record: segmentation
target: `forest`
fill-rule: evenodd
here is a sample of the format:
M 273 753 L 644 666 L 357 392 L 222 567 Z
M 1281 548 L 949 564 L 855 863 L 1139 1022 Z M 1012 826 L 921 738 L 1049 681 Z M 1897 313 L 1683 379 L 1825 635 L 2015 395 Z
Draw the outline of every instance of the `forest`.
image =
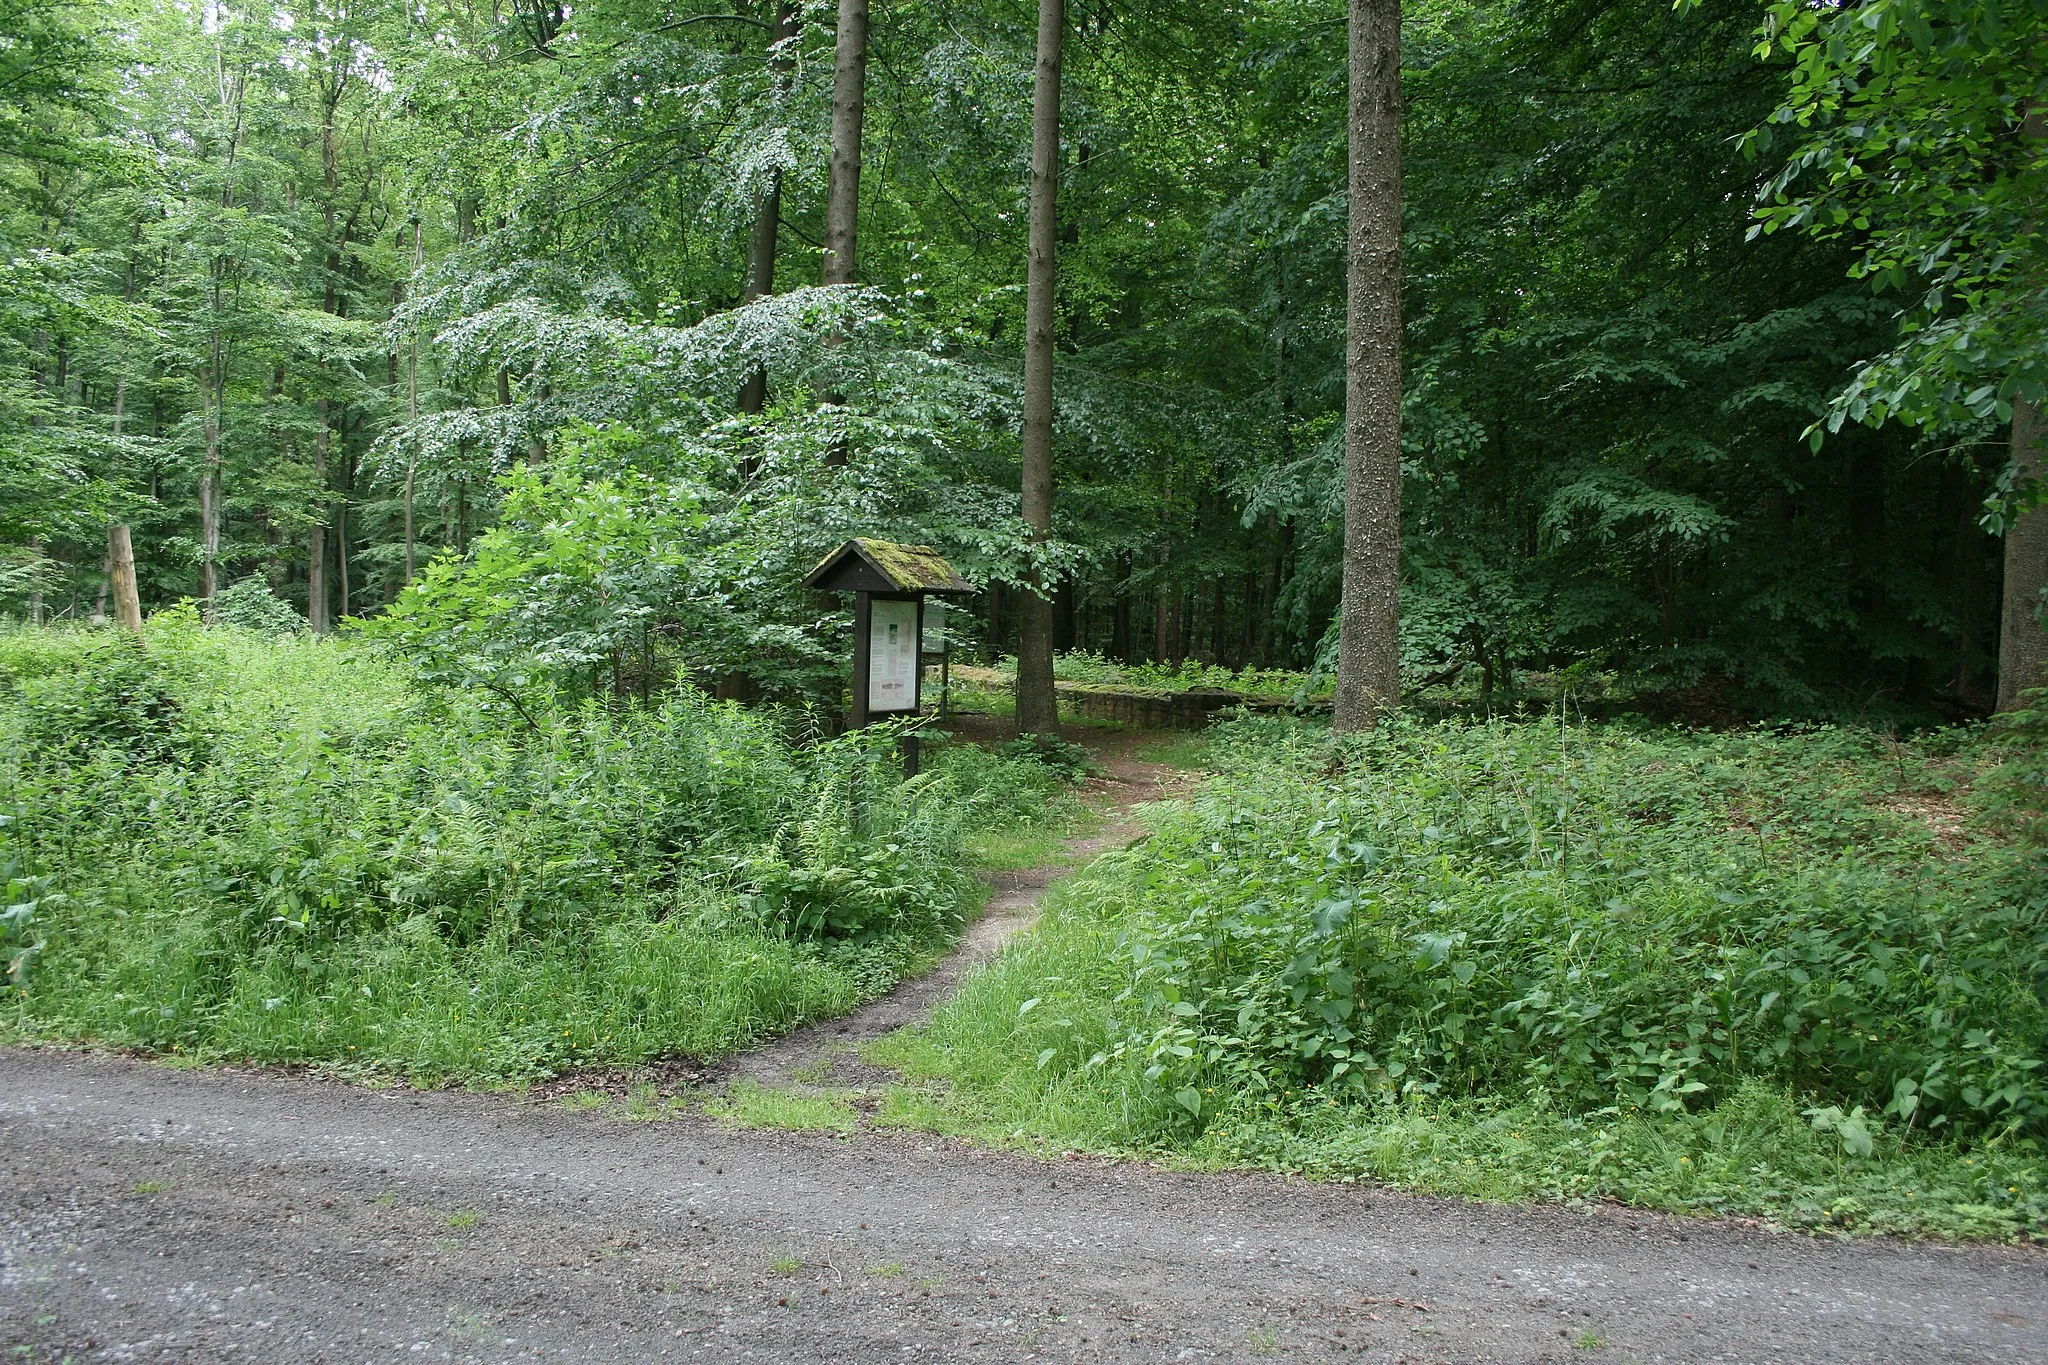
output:
M 398 609 L 427 624 L 474 617 L 498 652 L 545 651 L 562 684 L 586 691 L 733 674 L 782 701 L 830 690 L 840 617 L 795 590 L 804 570 L 850 533 L 935 545 L 987 586 L 965 643 L 993 657 L 1017 651 L 1029 582 L 1049 584 L 1053 646 L 1125 660 L 1333 669 L 1344 525 L 1346 34 L 1338 8 L 1313 4 L 1074 6 L 1061 73 L 1051 522 L 1038 534 L 1018 507 L 1034 15 L 1018 4 L 899 3 L 862 13 L 864 80 L 853 104 L 835 96 L 838 15 L 828 7 L 511 6 L 7 4 L 6 247 L 1 541 L 11 610 L 47 621 L 108 616 L 108 523 L 128 525 L 143 609 L 249 586 L 285 602 L 317 632 Z M 2003 560 L 1995 505 L 2013 498 L 2010 400 L 2039 381 L 2039 276 L 1989 255 L 2020 233 L 2030 179 L 1921 224 L 1878 222 L 1819 178 L 1839 148 L 1795 136 L 1825 70 L 1793 82 L 1826 34 L 1761 49 L 1755 5 L 1530 3 L 1411 6 L 1402 40 L 1401 670 L 1414 686 L 1466 677 L 1510 695 L 1519 671 L 1591 666 L 1679 713 L 1963 719 L 1996 702 Z M 1949 55 L 1992 107 L 2021 72 L 2034 7 L 2003 1 L 1904 8 L 1981 22 L 1985 50 Z M 1884 200 L 1908 218 L 2008 154 L 1959 129 Z M 1971 317 L 1954 375 L 1921 363 Z M 522 620 L 478 606 L 524 574 Z M 859 215 L 828 213 L 835 173 Z
M 2048 700 L 2048 516 L 2036 513 L 2048 365 L 2048 6 L 2037 0 L 1396 1 L 824 0 L 0 0 L 0 875 L 10 1003 L 0 1036 L 487 1086 L 734 1051 L 879 996 L 944 956 L 987 892 L 976 873 L 1026 864 L 1087 821 L 1093 742 L 1058 685 L 1227 688 L 1263 707 L 1160 750 L 1201 784 L 1151 815 L 1153 834 L 1050 892 L 1044 925 L 882 1056 L 906 1078 L 884 1112 L 934 1130 L 1522 1198 L 1607 1198 L 1861 1230 L 2004 1238 L 2048 1230 Z M 932 547 L 980 590 L 946 617 L 966 728 L 931 727 L 926 772 L 898 774 L 894 725 L 847 730 L 848 604 L 802 581 L 851 537 Z

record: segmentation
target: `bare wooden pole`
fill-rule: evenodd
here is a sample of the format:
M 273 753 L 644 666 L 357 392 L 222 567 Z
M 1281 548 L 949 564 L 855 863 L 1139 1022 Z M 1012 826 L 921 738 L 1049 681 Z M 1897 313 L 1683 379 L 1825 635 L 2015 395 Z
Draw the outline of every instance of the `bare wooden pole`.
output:
M 116 618 L 123 628 L 139 635 L 142 629 L 142 620 L 130 530 L 127 525 L 116 523 L 108 528 L 108 551 L 109 571 Z

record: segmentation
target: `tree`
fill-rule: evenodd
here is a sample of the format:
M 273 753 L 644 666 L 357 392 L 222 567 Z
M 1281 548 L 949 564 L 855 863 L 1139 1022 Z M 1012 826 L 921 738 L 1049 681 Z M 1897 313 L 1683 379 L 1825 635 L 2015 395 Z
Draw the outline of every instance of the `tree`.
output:
M 773 293 L 780 229 L 783 180 L 782 166 L 769 166 L 758 199 L 748 239 L 745 282 L 740 300 L 748 304 Z M 769 63 L 778 100 L 785 94 L 795 63 L 790 49 L 798 34 L 799 11 L 795 4 L 780 0 L 769 36 Z M 741 389 L 737 405 L 742 413 L 759 414 L 765 407 L 767 395 L 767 371 L 764 363 L 750 371 Z
M 838 0 L 825 251 L 823 255 L 822 284 L 851 284 L 855 277 L 867 56 L 868 0 Z
M 1880 0 L 1840 9 L 1785 1 L 1768 8 L 1757 52 L 1781 51 L 1793 61 L 1789 95 L 1749 142 L 1759 152 L 1789 139 L 1789 157 L 1760 194 L 1758 232 L 1797 227 L 1824 238 L 1856 236 L 1863 249 L 1851 272 L 1903 297 L 1897 344 L 1861 367 L 1831 405 L 1824 428 L 1839 433 L 1846 419 L 1879 426 L 1891 417 L 1940 432 L 1968 432 L 1989 422 L 2010 423 L 2010 462 L 2002 484 L 2018 496 L 2001 500 L 1992 518 L 2007 534 L 1998 710 L 2012 709 L 2023 690 L 2043 684 L 2048 638 L 2038 619 L 2048 581 L 2048 528 L 2030 508 L 2039 498 L 2041 403 L 2048 390 L 2048 229 L 2040 210 L 2048 198 L 2048 63 L 2048 12 L 2032 0 Z
M 1039 0 L 1032 116 L 1032 155 L 1029 203 L 1027 287 L 1025 318 L 1025 365 L 1021 428 L 1021 513 L 1035 545 L 1051 540 L 1053 499 L 1052 447 L 1054 415 L 1053 378 L 1060 133 L 1061 57 L 1064 34 L 1064 0 Z M 1015 712 L 1019 734 L 1057 735 L 1058 718 L 1053 672 L 1053 609 L 1041 563 L 1033 563 L 1022 593 Z
M 1345 435 L 1344 560 L 1334 727 L 1341 733 L 1368 727 L 1398 702 L 1401 499 L 1401 371 L 1402 349 L 1401 16 L 1399 0 L 1352 0 L 1349 13 L 1349 212 Z

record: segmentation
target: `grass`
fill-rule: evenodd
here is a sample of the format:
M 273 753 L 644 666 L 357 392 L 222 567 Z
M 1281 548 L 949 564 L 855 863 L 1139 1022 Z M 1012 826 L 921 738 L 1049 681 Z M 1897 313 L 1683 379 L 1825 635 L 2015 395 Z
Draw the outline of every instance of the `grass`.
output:
M 1140 760 L 1162 764 L 1179 769 L 1198 772 L 1210 769 L 1214 763 L 1214 752 L 1209 733 L 1189 731 L 1164 734 L 1149 738 L 1134 746 L 1133 755 Z
M 859 1126 L 860 1116 L 843 1094 L 808 1094 L 764 1086 L 749 1078 L 733 1083 L 722 1096 L 705 1104 L 706 1112 L 735 1127 L 772 1128 L 803 1131 L 851 1132 Z
M 1030 827 L 1059 803 L 1057 778 L 1038 763 L 938 745 L 924 777 L 906 785 L 878 737 L 811 745 L 792 742 L 782 719 L 679 692 L 648 708 L 542 710 L 535 730 L 462 694 L 418 688 L 382 648 L 343 641 L 279 638 L 208 626 L 176 614 L 152 622 L 146 653 L 111 631 L 23 629 L 0 632 L 0 894 L 0 959 L 8 967 L 0 1039 L 106 1042 L 185 1062 L 313 1063 L 343 1076 L 502 1086 L 590 1066 L 629 1066 L 676 1055 L 711 1059 L 868 1000 L 938 956 L 982 894 L 965 841 Z
M 970 979 L 924 1031 L 895 1034 L 867 1051 L 909 1078 L 883 1095 L 875 1121 L 1001 1143 L 1133 1154 L 1199 1168 L 1264 1168 L 1501 1200 L 1616 1201 L 1675 1211 L 1759 1216 L 1791 1227 L 1994 1239 L 2048 1235 L 2039 1063 L 2048 1013 L 2040 995 L 2048 892 L 2032 850 L 2003 842 L 1962 804 L 1985 760 L 1966 734 L 1912 741 L 1837 729 L 1690 735 L 1618 727 L 1560 728 L 1552 723 L 1387 727 L 1331 778 L 1325 741 L 1298 727 L 1245 722 L 1210 741 L 1220 776 L 1145 842 L 1053 888 L 1040 927 Z

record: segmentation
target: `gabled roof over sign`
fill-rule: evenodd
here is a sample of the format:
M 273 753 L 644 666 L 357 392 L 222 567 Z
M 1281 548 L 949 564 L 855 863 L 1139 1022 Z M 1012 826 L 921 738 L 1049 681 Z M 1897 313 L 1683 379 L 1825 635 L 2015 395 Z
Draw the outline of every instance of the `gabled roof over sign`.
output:
M 942 595 L 967 595 L 978 591 L 955 571 L 937 551 L 929 546 L 905 545 L 869 538 L 850 540 L 820 563 L 804 580 L 804 586 L 829 591 L 914 592 Z

